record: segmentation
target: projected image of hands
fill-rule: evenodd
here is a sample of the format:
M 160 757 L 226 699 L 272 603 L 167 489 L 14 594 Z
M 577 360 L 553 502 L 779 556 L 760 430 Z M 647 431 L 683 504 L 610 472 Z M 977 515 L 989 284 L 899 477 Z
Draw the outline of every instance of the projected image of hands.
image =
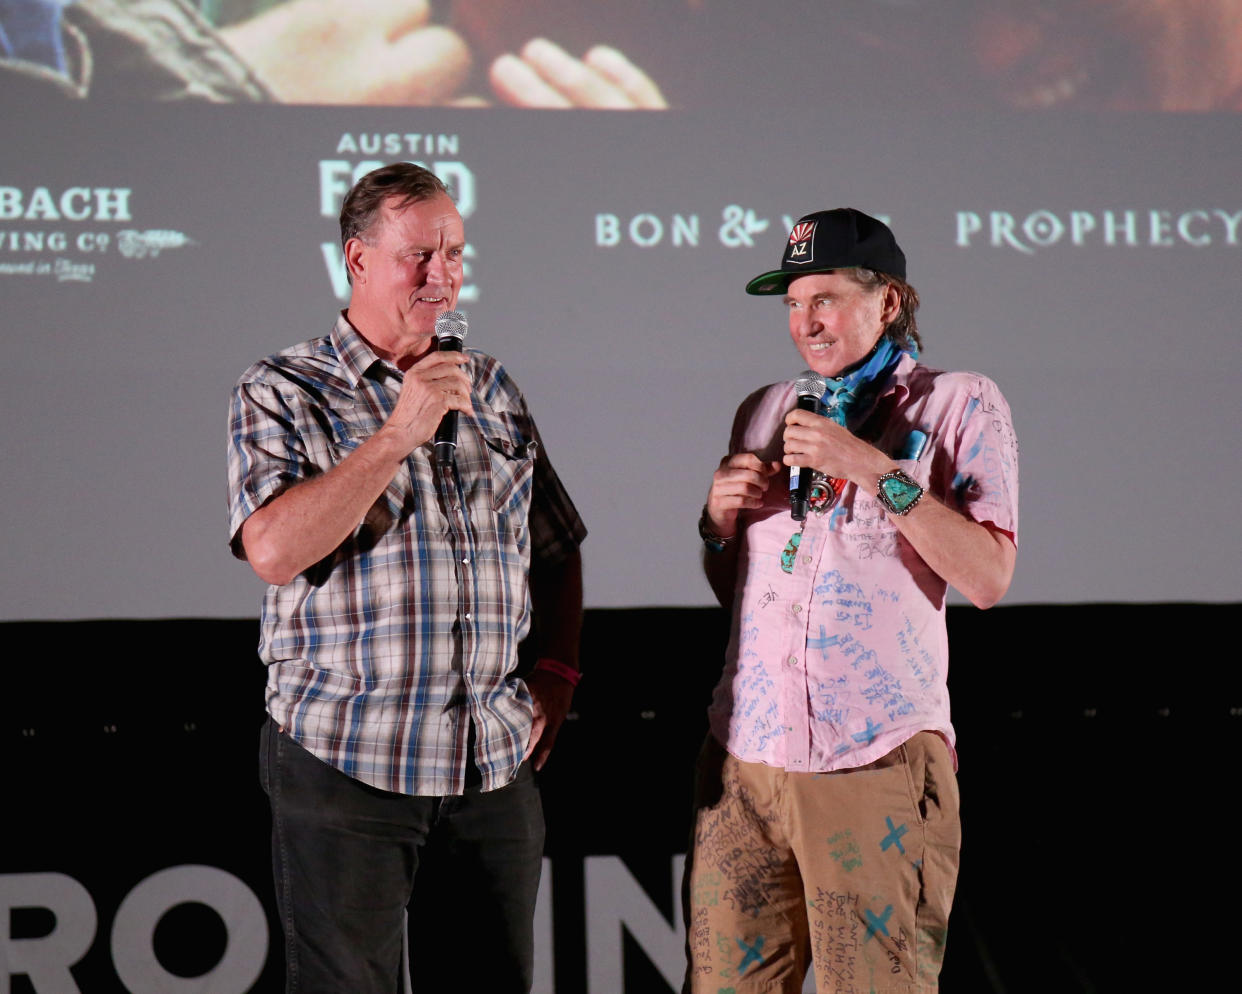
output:
M 526 108 L 647 109 L 714 107 L 751 111 L 846 100 L 896 108 L 1009 110 L 1242 111 L 1242 0 L 851 0 L 814 4 L 774 4 L 761 0 L 314 0 L 71 0 L 11 0 L 0 5 L 0 71 L 27 86 L 53 83 L 76 97 L 278 102 L 321 105 L 506 106 Z
M 579 57 L 545 37 L 533 34 L 511 52 L 494 51 L 498 39 L 517 40 L 511 26 L 519 16 L 525 29 L 536 33 L 538 24 L 497 2 L 455 3 L 447 12 L 447 23 L 434 23 L 432 5 L 424 0 L 357 0 L 348 6 L 333 0 L 289 0 L 221 29 L 221 36 L 280 101 L 292 103 L 402 105 L 450 104 L 462 106 L 496 104 L 539 108 L 664 109 L 667 105 L 656 83 L 618 48 L 595 44 Z M 488 84 L 487 89 L 471 87 L 480 80 Z
M 330 0 L 286 0 L 221 32 L 281 100 L 302 103 L 343 103 L 501 105 L 538 108 L 650 109 L 708 104 L 744 106 L 822 94 L 865 93 L 884 76 L 883 99 L 912 105 L 987 106 L 1023 111 L 1062 109 L 1183 111 L 1242 110 L 1242 0 L 844 0 L 838 4 L 770 4 L 755 0 L 522 0 L 453 0 L 432 5 L 424 0 L 373 0 L 345 6 Z

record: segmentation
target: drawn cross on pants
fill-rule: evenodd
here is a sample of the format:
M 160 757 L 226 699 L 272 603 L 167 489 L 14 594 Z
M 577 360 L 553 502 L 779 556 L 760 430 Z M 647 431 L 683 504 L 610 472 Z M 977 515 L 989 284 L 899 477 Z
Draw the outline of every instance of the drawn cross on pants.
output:
M 895 845 L 901 854 L 905 856 L 905 850 L 900 840 L 903 835 L 907 833 L 907 827 L 904 823 L 898 827 L 894 826 L 891 816 L 886 816 L 886 823 L 890 833 L 881 840 L 881 847 L 882 851 L 887 850 L 890 846 Z
M 758 936 L 753 944 L 749 945 L 740 938 L 736 940 L 739 947 L 745 953 L 738 967 L 739 974 L 743 973 L 752 960 L 757 965 L 762 965 L 764 961 L 761 951 L 765 941 L 764 936 Z
M 867 931 L 863 941 L 867 941 L 873 936 L 881 932 L 884 936 L 889 937 L 887 923 L 894 909 L 892 905 L 888 905 L 878 918 L 870 909 L 864 909 L 864 915 L 867 921 Z

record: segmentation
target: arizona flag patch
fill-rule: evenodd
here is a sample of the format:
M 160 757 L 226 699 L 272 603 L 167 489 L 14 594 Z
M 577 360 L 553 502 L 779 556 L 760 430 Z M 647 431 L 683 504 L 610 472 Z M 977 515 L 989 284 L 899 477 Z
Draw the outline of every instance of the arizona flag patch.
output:
M 789 247 L 786 254 L 787 263 L 803 264 L 813 262 L 813 240 L 817 222 L 801 221 L 792 228 L 789 238 Z

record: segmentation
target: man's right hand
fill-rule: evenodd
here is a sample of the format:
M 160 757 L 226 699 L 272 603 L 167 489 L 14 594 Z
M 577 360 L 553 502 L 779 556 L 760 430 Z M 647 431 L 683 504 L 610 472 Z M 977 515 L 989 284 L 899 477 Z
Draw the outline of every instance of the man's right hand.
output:
M 446 413 L 452 409 L 465 414 L 472 414 L 471 381 L 463 366 L 470 360 L 463 353 L 448 351 L 432 351 L 405 370 L 401 392 L 391 414 L 380 432 L 399 440 L 402 458 L 432 438 Z
M 741 510 L 761 507 L 772 477 L 782 469 L 780 462 L 764 462 L 753 452 L 742 452 L 723 458 L 713 476 L 706 504 L 707 513 L 715 533 L 726 538 L 735 535 L 737 517 Z
M 432 439 L 446 411 L 471 412 L 470 380 L 462 366 L 469 359 L 461 353 L 432 351 L 405 370 L 401 392 L 391 415 L 375 434 L 326 472 L 297 483 L 254 512 L 242 525 L 242 541 L 246 556 L 256 574 L 269 583 L 281 586 L 332 552 L 352 533 L 374 502 L 378 499 L 410 452 Z

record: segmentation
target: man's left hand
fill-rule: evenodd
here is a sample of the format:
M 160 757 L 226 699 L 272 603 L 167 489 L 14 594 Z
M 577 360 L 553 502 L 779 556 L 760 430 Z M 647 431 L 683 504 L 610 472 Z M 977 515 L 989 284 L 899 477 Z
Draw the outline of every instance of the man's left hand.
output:
M 561 677 L 549 672 L 536 670 L 525 679 L 533 699 L 534 708 L 531 734 L 524 760 L 533 756 L 535 770 L 541 770 L 551 752 L 561 725 L 570 709 L 575 686 Z
M 866 490 L 874 490 L 879 476 L 891 469 L 893 462 L 877 449 L 853 435 L 850 431 L 830 419 L 811 412 L 795 409 L 787 415 L 784 436 L 784 465 L 809 467 L 835 478 L 849 480 Z
M 272 6 L 252 19 L 221 29 L 220 35 L 282 102 L 304 104 L 430 105 L 450 102 L 468 75 L 472 56 L 464 39 L 447 27 L 431 24 L 431 4 L 426 0 L 356 0 L 348 6 L 332 0 L 296 0 Z

